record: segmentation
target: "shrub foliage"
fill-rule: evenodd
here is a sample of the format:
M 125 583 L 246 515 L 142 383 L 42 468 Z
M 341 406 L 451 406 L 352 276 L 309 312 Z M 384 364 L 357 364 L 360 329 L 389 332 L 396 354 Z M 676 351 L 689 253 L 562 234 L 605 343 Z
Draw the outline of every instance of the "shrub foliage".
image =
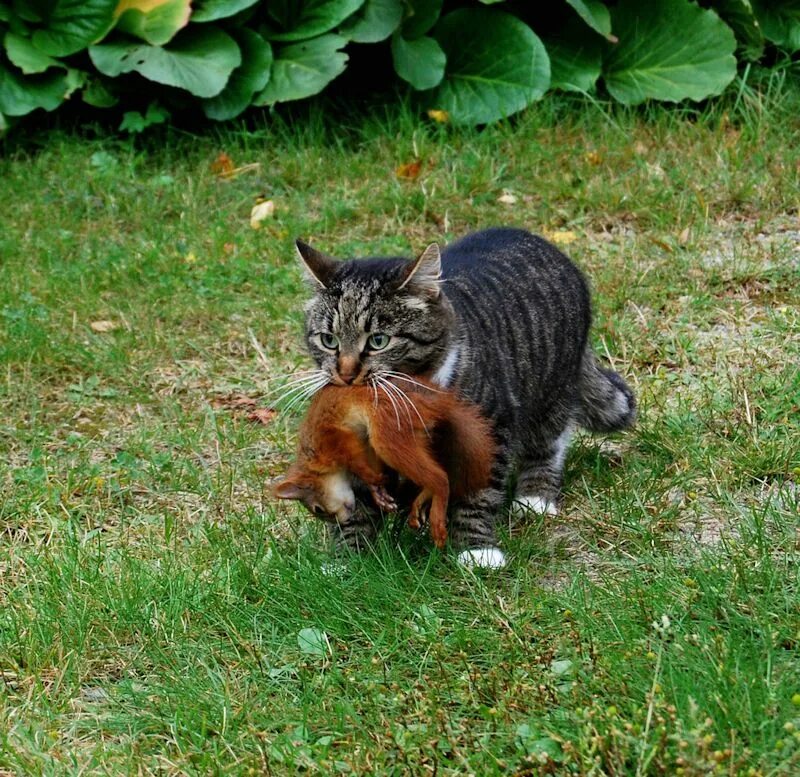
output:
M 37 109 L 52 111 L 71 99 L 99 108 L 140 105 L 143 93 L 158 101 L 157 109 L 127 118 L 127 127 L 146 127 L 148 113 L 163 120 L 166 111 L 197 101 L 207 117 L 218 121 L 234 118 L 251 106 L 269 106 L 318 94 L 346 69 L 354 46 L 384 46 L 396 75 L 418 94 L 421 106 L 437 117 L 464 124 L 487 124 L 517 112 L 553 88 L 589 93 L 601 89 L 625 105 L 652 99 L 668 101 L 699 100 L 721 93 L 736 75 L 737 63 L 759 61 L 777 47 L 792 54 L 800 49 L 800 17 L 795 0 L 705 0 L 699 5 L 689 0 L 618 0 L 561 0 L 546 4 L 509 0 L 123 0 L 0 0 L 0 129 Z

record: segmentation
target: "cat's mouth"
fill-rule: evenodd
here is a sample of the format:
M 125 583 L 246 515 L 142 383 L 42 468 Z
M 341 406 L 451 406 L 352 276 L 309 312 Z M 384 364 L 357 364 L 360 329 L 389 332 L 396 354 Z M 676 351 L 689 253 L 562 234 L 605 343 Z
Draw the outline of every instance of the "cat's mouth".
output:
M 331 373 L 331 383 L 338 386 L 361 385 L 368 382 L 368 378 L 365 371 L 363 370 L 356 375 L 345 375 L 343 376 L 337 373 Z

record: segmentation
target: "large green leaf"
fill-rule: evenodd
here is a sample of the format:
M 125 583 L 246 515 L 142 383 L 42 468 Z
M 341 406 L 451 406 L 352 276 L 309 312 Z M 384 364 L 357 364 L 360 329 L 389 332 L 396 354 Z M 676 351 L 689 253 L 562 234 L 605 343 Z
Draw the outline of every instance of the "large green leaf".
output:
M 67 56 L 82 50 L 103 37 L 113 25 L 114 13 L 118 0 L 57 0 L 49 5 L 49 11 L 43 22 L 45 26 L 33 32 L 32 41 L 37 48 L 52 56 Z
M 193 9 L 191 19 L 192 22 L 206 22 L 229 17 L 256 4 L 260 0 L 196 0 L 193 4 Z
M 550 83 L 550 64 L 544 45 L 528 26 L 519 19 L 501 11 L 484 8 L 464 8 L 445 15 L 433 31 L 447 57 L 445 77 L 439 87 L 428 98 L 429 107 L 446 111 L 453 122 L 473 125 L 493 122 L 519 111 L 544 94 Z
M 431 30 L 438 20 L 442 11 L 443 0 L 405 0 L 406 14 L 402 27 L 402 34 L 405 39 L 410 40 L 424 35 Z
M 275 54 L 270 79 L 266 86 L 253 100 L 253 105 L 266 105 L 300 99 L 311 96 L 319 92 L 345 69 L 348 58 L 346 54 L 340 51 L 347 43 L 346 39 L 337 35 L 329 34 L 310 40 L 295 44 L 285 46 Z
M 366 0 L 270 0 L 266 8 L 271 21 L 262 31 L 268 39 L 279 41 L 296 41 L 312 38 L 333 30 L 361 7 Z
M 361 8 L 343 23 L 339 29 L 339 33 L 352 41 L 360 43 L 371 43 L 383 41 L 391 35 L 399 26 L 403 18 L 404 8 L 402 0 L 367 0 Z
M 55 59 L 44 53 L 32 44 L 29 38 L 25 38 L 8 31 L 5 36 L 4 41 L 5 51 L 10 61 L 27 75 L 41 73 L 54 66 L 64 66 Z
M 609 10 L 600 0 L 567 0 L 567 3 L 574 9 L 587 25 L 589 25 L 594 31 L 607 38 L 611 35 L 611 20 Z
M 606 86 L 613 97 L 626 104 L 636 104 L 648 99 L 675 101 L 686 99 L 698 100 L 721 93 L 736 75 L 735 38 L 730 28 L 712 11 L 702 9 L 687 0 L 650 0 L 646 4 L 635 0 L 622 0 L 612 11 L 613 30 L 620 42 L 611 49 L 604 62 L 603 72 Z
M 436 86 L 441 82 L 445 72 L 446 55 L 436 40 L 427 36 L 423 36 L 410 41 L 404 39 L 398 32 L 392 38 L 391 46 L 394 66 L 395 70 L 399 76 L 411 84 L 415 89 L 422 90 L 430 89 Z
M 738 52 L 743 58 L 754 62 L 759 60 L 763 54 L 765 44 L 765 40 L 762 30 L 754 13 L 750 0 L 713 0 L 713 7 L 724 21 L 731 27 L 738 42 Z
M 118 41 L 92 46 L 89 51 L 93 63 L 101 73 L 110 76 L 135 71 L 151 81 L 184 89 L 199 97 L 212 97 L 220 93 L 225 86 L 233 70 L 241 64 L 241 54 L 234 40 L 221 30 L 207 26 L 196 26 L 180 32 L 166 48 L 124 41 Z
M 73 88 L 73 83 L 66 72 L 52 71 L 39 75 L 23 76 L 13 68 L 9 68 L 0 63 L 0 113 L 10 116 L 22 116 L 38 108 L 50 111 L 58 107 Z
M 790 52 L 800 51 L 800 0 L 782 0 L 778 2 L 765 0 L 752 0 L 753 9 L 767 39 Z
M 254 31 L 243 28 L 231 31 L 242 53 L 242 64 L 233 72 L 221 93 L 203 102 L 203 109 L 207 117 L 217 120 L 231 119 L 242 113 L 250 104 L 254 94 L 264 88 L 270 79 L 270 71 L 273 58 L 270 44 Z
M 575 17 L 559 29 L 558 37 L 545 38 L 545 45 L 549 55 L 551 68 L 551 88 L 585 93 L 592 90 L 601 72 L 603 40 L 597 35 L 586 27 L 583 21 Z
M 113 90 L 113 82 L 97 77 L 90 80 L 84 88 L 81 95 L 84 102 L 94 107 L 103 108 L 108 108 L 114 106 L 119 102 L 119 98 Z
M 153 45 L 160 46 L 165 44 L 174 37 L 176 33 L 188 23 L 191 12 L 191 0 L 121 0 L 117 8 L 118 17 L 115 27 L 120 30 L 143 40 Z

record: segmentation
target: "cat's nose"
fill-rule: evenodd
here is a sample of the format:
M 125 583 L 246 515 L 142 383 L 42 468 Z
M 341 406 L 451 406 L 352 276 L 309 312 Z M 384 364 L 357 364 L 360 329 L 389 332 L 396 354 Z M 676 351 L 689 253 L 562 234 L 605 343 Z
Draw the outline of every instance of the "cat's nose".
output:
M 358 375 L 360 371 L 361 366 L 357 357 L 345 355 L 339 357 L 337 368 L 338 375 L 345 384 L 352 384 Z

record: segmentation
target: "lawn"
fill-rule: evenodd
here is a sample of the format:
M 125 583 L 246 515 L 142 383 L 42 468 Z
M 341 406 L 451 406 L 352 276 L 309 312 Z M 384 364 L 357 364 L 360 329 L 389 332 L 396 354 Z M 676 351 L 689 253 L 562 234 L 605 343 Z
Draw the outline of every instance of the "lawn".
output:
M 626 109 L 551 97 L 512 122 L 472 132 L 419 122 L 408 108 L 355 116 L 311 108 L 299 119 L 192 135 L 168 128 L 133 142 L 99 130 L 62 130 L 8 139 L 0 175 L 0 774 L 375 774 L 790 775 L 800 770 L 800 369 L 800 90 L 774 81 L 760 93 L 745 87 L 710 107 Z M 563 512 L 504 532 L 508 569 L 474 574 L 397 522 L 372 552 L 346 560 L 338 575 L 327 574 L 323 527 L 299 509 L 271 500 L 268 481 L 290 462 L 301 410 L 260 414 L 289 373 L 308 366 L 300 336 L 305 288 L 291 245 L 297 235 L 336 255 L 407 253 L 494 224 L 523 225 L 556 241 L 589 274 L 595 295 L 594 346 L 632 383 L 641 404 L 636 430 L 611 438 L 579 436 L 568 455 Z M 273 200 L 275 213 L 254 230 L 248 217 L 259 197 Z M 239 170 L 226 178 L 223 152 Z

